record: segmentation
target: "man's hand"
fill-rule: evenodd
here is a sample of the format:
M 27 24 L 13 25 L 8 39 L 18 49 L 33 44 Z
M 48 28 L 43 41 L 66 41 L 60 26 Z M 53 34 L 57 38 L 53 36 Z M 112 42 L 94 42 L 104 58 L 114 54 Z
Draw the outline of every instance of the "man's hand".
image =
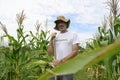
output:
M 62 63 L 62 61 L 60 60 L 53 60 L 53 65 L 56 66 Z
M 51 34 L 51 40 L 53 40 L 55 38 L 57 33 L 55 32 Z

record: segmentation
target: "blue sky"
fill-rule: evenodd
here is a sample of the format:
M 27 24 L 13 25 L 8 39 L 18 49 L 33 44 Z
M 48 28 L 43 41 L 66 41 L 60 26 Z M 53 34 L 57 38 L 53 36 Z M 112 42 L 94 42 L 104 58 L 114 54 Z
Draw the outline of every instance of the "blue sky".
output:
M 5 24 L 6 24 L 8 31 L 8 33 L 14 36 L 16 35 L 16 32 L 15 32 L 17 28 L 16 18 L 16 14 L 21 12 L 23 9 L 25 13 L 27 18 L 26 19 L 24 23 L 25 27 L 25 31 L 29 31 L 30 30 L 34 32 L 35 32 L 35 28 L 34 26 L 37 20 L 39 20 L 40 23 L 42 23 L 42 28 L 43 26 L 44 28 L 46 19 L 48 20 L 48 29 L 52 31 L 50 32 L 52 32 L 56 31 L 52 28 L 55 26 L 54 21 L 58 15 L 63 15 L 67 18 L 71 20 L 71 22 L 69 30 L 75 32 L 77 32 L 79 36 L 81 41 L 85 41 L 85 40 L 93 37 L 93 36 L 97 31 L 97 27 L 100 26 L 102 21 L 104 17 L 104 15 L 107 15 L 107 12 L 106 5 L 104 4 L 106 0 L 0 0 L 0 21 Z M 0 28 L 0 35 L 4 33 L 3 32 Z

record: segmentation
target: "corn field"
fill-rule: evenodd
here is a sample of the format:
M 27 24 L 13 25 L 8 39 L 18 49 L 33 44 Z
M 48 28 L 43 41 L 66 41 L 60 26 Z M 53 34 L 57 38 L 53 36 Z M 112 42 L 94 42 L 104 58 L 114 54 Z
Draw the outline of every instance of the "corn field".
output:
M 35 35 L 32 31 L 27 32 L 29 33 L 24 32 L 24 27 L 23 23 L 26 17 L 23 10 L 20 14 L 16 14 L 18 27 L 16 31 L 17 38 L 14 37 L 10 35 L 9 34 L 7 30 L 6 25 L 1 22 L 0 21 L 0 26 L 3 31 L 5 34 L 4 35 L 0 35 L 0 80 L 48 80 L 49 77 L 52 77 L 56 75 L 63 75 L 71 73 L 75 73 L 75 80 L 120 80 L 120 20 L 119 5 L 119 0 L 108 0 L 106 3 L 109 8 L 109 13 L 108 17 L 104 17 L 104 19 L 101 26 L 98 27 L 98 31 L 94 37 L 90 42 L 85 42 L 86 46 L 85 47 L 79 46 L 79 54 L 74 58 L 52 69 L 51 62 L 53 59 L 53 57 L 47 55 L 47 48 L 49 41 L 49 39 L 50 31 L 44 30 L 41 29 L 41 26 L 37 21 L 35 25 L 36 31 Z M 8 40 L 8 44 L 6 47 L 3 43 L 5 38 L 6 39 Z
M 6 26 L 2 23 L 0 23 L 3 31 L 5 32 L 5 35 L 1 36 L 1 42 L 3 38 L 7 38 L 9 42 L 8 45 L 9 46 L 1 46 L 0 49 L 0 55 L 1 53 L 0 60 L 0 80 L 36 80 L 40 74 L 44 72 L 47 68 L 51 68 L 51 65 L 50 67 L 49 62 L 51 62 L 52 58 L 47 55 L 47 49 L 48 41 L 49 37 L 47 37 L 47 34 L 49 34 L 49 31 L 44 31 L 39 29 L 40 27 L 40 23 L 36 23 L 35 28 L 36 26 L 36 34 L 33 34 L 31 31 L 28 33 L 23 32 L 24 28 L 23 24 L 22 24 L 25 18 L 25 15 L 23 10 L 22 13 L 18 14 L 17 13 L 17 17 L 18 29 L 16 30 L 17 34 L 17 39 L 16 39 L 7 32 Z

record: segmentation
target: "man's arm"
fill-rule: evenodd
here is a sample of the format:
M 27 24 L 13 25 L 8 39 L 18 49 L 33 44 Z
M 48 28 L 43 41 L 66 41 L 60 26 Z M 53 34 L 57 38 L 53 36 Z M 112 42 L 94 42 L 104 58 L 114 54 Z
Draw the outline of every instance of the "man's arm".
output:
M 52 33 L 50 41 L 48 47 L 48 55 L 53 56 L 54 56 L 54 43 L 53 42 L 55 38 L 57 33 L 53 32 L 55 33 Z
M 50 42 L 48 46 L 48 55 L 50 56 L 54 56 L 54 49 L 53 40 L 50 40 Z
M 77 43 L 73 45 L 72 48 L 72 52 L 68 55 L 62 59 L 61 60 L 62 63 L 76 56 L 78 52 L 78 44 Z

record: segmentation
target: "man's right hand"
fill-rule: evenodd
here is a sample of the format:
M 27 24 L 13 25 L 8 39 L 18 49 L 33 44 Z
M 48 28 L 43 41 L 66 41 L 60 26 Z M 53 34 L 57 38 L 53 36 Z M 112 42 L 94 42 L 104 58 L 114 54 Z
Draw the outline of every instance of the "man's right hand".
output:
M 57 33 L 55 32 L 51 34 L 51 40 L 55 40 L 53 39 L 55 38 Z

